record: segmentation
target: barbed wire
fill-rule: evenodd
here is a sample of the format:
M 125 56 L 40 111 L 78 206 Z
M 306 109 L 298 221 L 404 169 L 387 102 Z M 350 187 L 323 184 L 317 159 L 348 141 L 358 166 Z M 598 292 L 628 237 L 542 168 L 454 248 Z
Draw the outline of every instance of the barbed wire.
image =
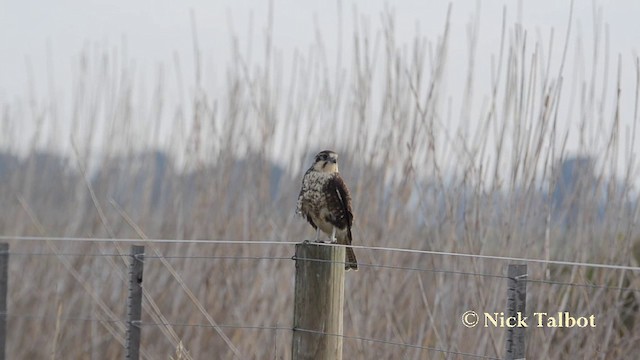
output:
M 389 247 L 354 245 L 349 246 L 355 249 L 382 251 L 387 251 L 408 253 L 481 259 L 530 263 L 601 268 L 616 270 L 640 271 L 640 267 L 635 266 L 595 263 L 556 260 L 536 259 L 518 257 L 491 255 L 486 255 L 463 253 L 440 251 Z M 0 241 L 16 240 L 25 241 L 61 241 L 84 242 L 97 242 L 138 243 L 209 244 L 248 245 L 294 245 L 302 243 L 300 242 L 264 240 L 212 240 L 214 239 L 200 240 L 160 239 L 144 239 L 122 238 L 118 239 L 106 238 L 72 237 L 47 237 L 25 236 L 14 236 L 0 235 Z M 323 246 L 346 246 L 341 244 L 325 243 L 313 243 Z

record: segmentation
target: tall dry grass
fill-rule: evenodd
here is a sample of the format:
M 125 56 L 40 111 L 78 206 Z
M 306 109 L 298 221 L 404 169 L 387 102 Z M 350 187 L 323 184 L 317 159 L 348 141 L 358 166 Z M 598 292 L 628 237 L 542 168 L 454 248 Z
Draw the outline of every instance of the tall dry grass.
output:
M 197 57 L 194 86 L 179 85 L 177 100 L 168 96 L 169 71 L 161 67 L 149 96 L 144 96 L 147 84 L 137 84 L 135 70 L 108 53 L 86 51 L 79 61 L 68 112 L 50 100 L 34 97 L 22 105 L 2 104 L 7 148 L 25 136 L 9 125 L 25 121 L 36 124 L 27 154 L 2 154 L 0 234 L 11 236 L 255 240 L 300 241 L 312 235 L 308 225 L 292 216 L 301 176 L 314 152 L 330 146 L 341 154 L 341 170 L 352 190 L 355 216 L 355 244 L 636 266 L 639 260 L 634 147 L 635 129 L 624 129 L 618 88 L 623 73 L 638 77 L 638 67 L 609 75 L 601 61 L 595 61 L 591 76 L 567 85 L 565 74 L 572 65 L 547 54 L 543 43 L 533 43 L 521 27 L 504 22 L 488 82 L 477 82 L 487 70 L 478 68 L 471 50 L 467 69 L 449 69 L 449 21 L 435 41 L 419 36 L 409 46 L 397 43 L 394 16 L 384 13 L 377 33 L 360 23 L 349 39 L 353 62 L 335 67 L 323 57 L 322 40 L 285 62 L 267 35 L 262 59 L 250 62 L 235 39 L 233 57 L 216 87 L 225 89 L 220 93 L 209 89 L 204 77 L 206 65 Z M 292 315 L 293 247 L 287 246 L 176 244 L 146 244 L 142 354 L 144 358 L 234 358 L 290 358 L 290 330 L 215 327 L 211 325 L 289 327 Z M 505 261 L 358 249 L 362 270 L 346 276 L 345 335 L 502 358 L 505 345 L 505 329 L 463 327 L 459 319 L 466 309 L 499 313 L 506 306 L 506 278 L 480 275 L 505 275 Z M 127 253 L 126 244 L 10 240 L 11 254 L 7 353 L 9 358 L 117 358 L 123 355 L 127 259 L 116 256 L 70 256 L 65 254 Z M 529 311 L 569 311 L 578 315 L 596 314 L 596 329 L 529 329 L 526 337 L 528 358 L 633 358 L 639 339 L 638 292 L 616 288 L 640 288 L 635 272 L 531 263 L 529 269 L 529 282 L 527 304 Z M 344 341 L 344 358 L 465 358 L 456 354 L 350 339 Z M 564 121 L 579 118 L 580 154 L 593 160 L 573 171 L 573 181 L 563 180 L 562 172 L 576 155 L 567 151 L 567 142 L 576 130 Z M 452 100 L 447 87 L 451 72 L 466 72 L 465 90 Z M 70 143 L 66 157 L 41 150 Z M 594 57 L 608 59 L 605 46 L 596 42 Z M 415 271 L 370 266 L 366 264 L 426 269 Z M 606 287 L 569 286 L 563 283 L 598 284 Z M 610 112 L 603 98 L 613 99 Z M 61 131 L 68 120 L 72 131 Z M 637 109 L 637 92 L 631 101 Z M 471 36 L 469 49 L 477 45 Z

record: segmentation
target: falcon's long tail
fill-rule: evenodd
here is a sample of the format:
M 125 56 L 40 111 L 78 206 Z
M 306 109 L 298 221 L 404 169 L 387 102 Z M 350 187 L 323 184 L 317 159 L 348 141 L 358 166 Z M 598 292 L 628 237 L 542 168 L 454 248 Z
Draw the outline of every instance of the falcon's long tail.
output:
M 348 246 L 345 250 L 345 268 L 347 271 L 352 269 L 354 270 L 358 270 L 358 266 L 356 257 L 353 248 L 349 247 Z M 351 246 L 352 242 L 352 237 L 351 230 L 352 229 L 348 228 L 347 235 L 346 244 Z
M 347 246 L 345 254 L 345 268 L 347 271 L 352 269 L 354 270 L 358 270 L 358 266 L 356 257 L 354 252 L 352 248 Z

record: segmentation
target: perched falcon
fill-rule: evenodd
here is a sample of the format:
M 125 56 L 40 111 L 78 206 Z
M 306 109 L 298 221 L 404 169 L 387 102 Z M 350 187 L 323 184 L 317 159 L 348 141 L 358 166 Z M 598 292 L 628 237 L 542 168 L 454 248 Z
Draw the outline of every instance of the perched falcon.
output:
M 351 229 L 353 221 L 350 192 L 338 171 L 337 154 L 328 149 L 317 154 L 313 165 L 308 169 L 303 178 L 301 190 L 298 199 L 296 212 L 307 220 L 316 231 L 316 241 L 318 241 L 320 230 L 330 236 L 332 242 L 348 245 L 352 245 L 352 236 Z M 351 247 L 346 247 L 345 270 L 353 269 L 357 270 L 358 266 L 355 254 Z

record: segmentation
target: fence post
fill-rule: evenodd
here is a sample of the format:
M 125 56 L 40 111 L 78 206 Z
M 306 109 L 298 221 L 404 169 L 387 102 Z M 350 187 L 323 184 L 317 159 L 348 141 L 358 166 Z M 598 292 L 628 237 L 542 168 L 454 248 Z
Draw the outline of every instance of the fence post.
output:
M 131 245 L 131 261 L 129 269 L 129 282 L 127 308 L 127 327 L 126 340 L 125 359 L 131 359 L 135 360 L 139 359 L 139 353 L 141 329 L 140 327 L 141 315 L 142 291 L 143 270 L 144 250 L 144 246 Z
M 0 360 L 4 360 L 6 355 L 6 340 L 7 318 L 8 274 L 9 254 L 9 243 L 0 243 Z
M 295 245 L 295 278 L 294 311 L 292 345 L 292 360 L 299 360 L 317 359 L 322 360 L 342 360 L 344 290 L 345 268 L 344 270 L 345 252 L 345 247 L 325 246 L 313 243 L 306 242 Z
M 509 264 L 508 269 L 507 311 L 507 318 L 511 317 L 526 316 L 526 290 L 527 268 L 527 264 Z M 525 327 L 507 327 L 506 352 L 505 359 L 525 359 Z

